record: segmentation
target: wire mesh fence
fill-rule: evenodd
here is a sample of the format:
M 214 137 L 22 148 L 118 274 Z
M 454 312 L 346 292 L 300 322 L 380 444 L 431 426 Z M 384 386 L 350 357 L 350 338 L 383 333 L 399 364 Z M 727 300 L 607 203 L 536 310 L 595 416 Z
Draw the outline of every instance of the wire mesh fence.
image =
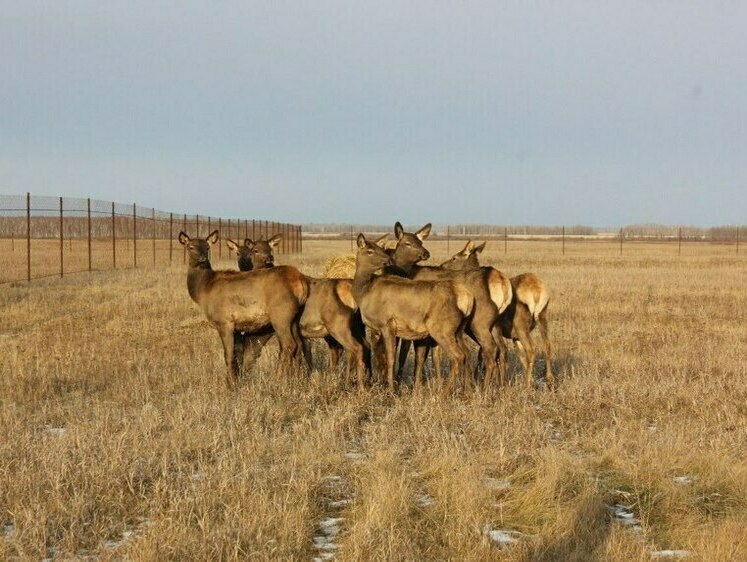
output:
M 280 254 L 300 253 L 302 249 L 301 226 L 264 220 L 216 217 L 172 213 L 144 207 L 90 199 L 24 195 L 0 195 L 0 283 L 35 279 L 98 270 L 149 267 L 186 262 L 186 253 L 176 238 L 181 229 L 194 237 L 204 236 L 217 229 L 223 238 L 232 238 L 238 242 L 248 238 L 257 239 L 282 234 L 282 242 L 276 251 Z M 221 244 L 216 248 L 219 259 L 228 249 Z

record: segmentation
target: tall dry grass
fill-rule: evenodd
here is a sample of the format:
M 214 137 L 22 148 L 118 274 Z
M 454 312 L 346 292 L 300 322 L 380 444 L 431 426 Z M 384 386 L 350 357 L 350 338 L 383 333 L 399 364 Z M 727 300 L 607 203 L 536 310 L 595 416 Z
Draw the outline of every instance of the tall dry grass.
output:
M 747 560 L 747 357 L 747 261 L 693 250 L 679 259 L 670 248 L 616 257 L 613 246 L 573 248 L 563 258 L 556 244 L 533 243 L 526 251 L 489 247 L 483 259 L 509 274 L 532 270 L 547 280 L 552 289 L 551 328 L 560 380 L 557 392 L 526 392 L 522 384 L 502 389 L 495 396 L 443 399 L 436 393 L 391 397 L 377 389 L 361 395 L 343 382 L 339 373 L 324 372 L 324 346 L 319 347 L 318 369 L 308 378 L 277 381 L 273 376 L 274 349 L 268 349 L 234 395 L 223 389 L 223 361 L 218 337 L 186 294 L 184 269 L 110 272 L 0 287 L 0 559 L 85 558 L 148 560 L 177 559 L 309 559 L 327 552 L 343 560 L 503 559 L 508 560 L 648 560 L 656 549 L 688 550 L 694 560 Z M 319 274 L 329 256 L 350 251 L 346 243 L 314 242 L 301 259 L 287 259 L 310 274 Z M 609 511 L 617 503 L 625 506 L 639 523 L 626 526 Z M 504 550 L 491 541 L 490 531 L 507 530 L 516 542 Z M 437 261 L 446 257 L 445 243 L 428 244 Z M 511 374 L 520 373 L 518 361 L 511 359 Z

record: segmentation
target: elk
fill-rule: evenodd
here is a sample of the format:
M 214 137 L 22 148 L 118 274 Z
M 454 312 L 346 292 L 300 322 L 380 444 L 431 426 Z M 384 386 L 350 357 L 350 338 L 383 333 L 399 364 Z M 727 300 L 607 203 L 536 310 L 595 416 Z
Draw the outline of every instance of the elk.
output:
M 255 269 L 261 269 L 274 266 L 274 259 L 273 250 L 280 242 L 282 238 L 282 234 L 277 234 L 266 241 L 260 239 L 256 242 L 249 238 L 245 238 L 243 246 L 240 246 L 230 238 L 225 240 L 228 248 L 236 253 L 238 260 L 239 271 L 249 271 Z
M 416 356 L 420 357 L 419 367 L 416 371 L 416 389 L 420 386 L 426 339 L 431 338 L 440 345 L 451 360 L 451 371 L 444 389 L 445 394 L 451 392 L 455 381 L 461 378 L 465 358 L 462 337 L 465 324 L 474 307 L 474 298 L 469 290 L 457 281 L 417 281 L 394 275 L 376 275 L 379 271 L 391 265 L 392 258 L 385 250 L 367 240 L 362 233 L 357 238 L 356 272 L 353 281 L 353 295 L 359 306 L 364 324 L 371 330 L 373 338 L 382 339 L 386 357 L 386 374 L 390 391 L 395 392 L 394 373 L 396 337 L 416 342 Z
M 548 317 L 548 307 L 550 296 L 548 287 L 539 277 L 532 273 L 523 273 L 510 279 L 513 290 L 513 297 L 509 305 L 499 318 L 498 325 L 501 334 L 496 333 L 496 337 L 502 336 L 513 341 L 526 374 L 526 385 L 532 387 L 535 356 L 535 345 L 530 332 L 538 325 L 543 341 L 546 359 L 546 370 L 545 379 L 549 388 L 553 388 L 555 383 L 552 368 L 552 359 L 553 351 L 549 336 Z M 442 264 L 444 268 L 452 270 L 474 270 L 480 267 L 477 255 L 483 251 L 486 243 L 476 246 L 469 240 L 464 249 Z
M 187 274 L 187 287 L 191 298 L 199 305 L 207 319 L 217 330 L 222 342 L 227 370 L 226 383 L 229 388 L 235 388 L 238 375 L 241 354 L 234 348 L 241 344 L 237 334 L 243 332 L 256 334 L 272 329 L 277 334 L 280 346 L 279 372 L 289 369 L 299 359 L 300 335 L 298 320 L 309 295 L 309 283 L 297 269 L 287 266 L 248 272 L 230 272 L 213 270 L 210 260 L 210 247 L 219 241 L 219 234 L 216 229 L 206 238 L 191 238 L 184 232 L 179 233 L 177 240 L 187 248 L 189 255 L 189 266 Z
M 406 233 L 399 221 L 395 225 L 395 233 L 398 243 L 393 255 L 395 266 L 402 270 L 409 278 L 417 280 L 458 280 L 471 292 L 475 300 L 474 312 L 468 321 L 466 332 L 480 347 L 480 360 L 485 366 L 484 388 L 489 388 L 492 383 L 499 357 L 502 370 L 507 350 L 502 338 L 495 338 L 492 332 L 500 315 L 506 310 L 512 299 L 512 287 L 510 281 L 499 271 L 491 267 L 475 268 L 468 271 L 458 271 L 448 270 L 440 266 L 421 266 L 416 263 L 422 259 L 428 259 L 430 253 L 422 246 L 422 241 L 430 232 L 430 222 L 414 234 Z M 404 364 L 409 346 L 407 342 L 403 342 L 400 355 L 400 371 Z M 434 360 L 436 366 L 440 363 Z
M 364 337 L 364 328 L 354 300 L 352 296 L 352 281 L 348 279 L 318 279 L 306 277 L 309 284 L 309 295 L 299 321 L 301 335 L 305 338 L 323 338 L 329 347 L 330 355 L 330 369 L 338 367 L 342 350 L 347 350 L 349 358 L 348 369 L 351 363 L 355 364 L 357 381 L 360 389 L 364 386 L 365 371 L 369 362 L 369 355 Z M 282 235 L 278 234 L 266 242 L 261 240 L 256 242 L 246 239 L 243 247 L 238 247 L 234 242 L 230 248 L 237 252 L 240 270 L 244 271 L 251 266 L 256 270 L 274 267 L 273 249 L 280 241 Z M 250 350 L 254 361 L 271 334 L 250 338 Z M 303 346 L 308 365 L 310 361 L 307 346 Z

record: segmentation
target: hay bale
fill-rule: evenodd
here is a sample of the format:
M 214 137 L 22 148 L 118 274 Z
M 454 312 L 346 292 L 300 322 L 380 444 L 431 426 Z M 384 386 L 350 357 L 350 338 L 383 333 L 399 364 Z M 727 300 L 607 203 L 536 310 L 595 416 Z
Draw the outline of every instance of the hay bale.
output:
M 350 279 L 354 277 L 356 265 L 356 257 L 352 254 L 344 254 L 346 255 L 335 256 L 326 261 L 324 273 L 324 277 L 329 278 L 345 278 Z

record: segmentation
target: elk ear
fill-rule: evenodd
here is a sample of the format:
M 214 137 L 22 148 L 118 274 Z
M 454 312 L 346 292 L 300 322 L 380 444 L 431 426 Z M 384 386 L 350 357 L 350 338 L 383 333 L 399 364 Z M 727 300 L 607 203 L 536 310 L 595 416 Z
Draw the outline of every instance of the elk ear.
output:
M 397 239 L 398 241 L 402 238 L 404 234 L 404 230 L 402 224 L 398 221 L 397 221 L 394 226 L 394 232 Z
M 367 242 L 364 235 L 360 232 L 357 238 L 357 245 L 359 249 L 363 249 L 367 246 Z
M 474 247 L 474 252 L 476 253 L 480 253 L 485 249 L 486 243 L 487 242 L 483 242 L 483 243 L 479 245 Z
M 384 235 L 376 239 L 374 242 L 376 245 L 384 249 L 386 248 L 386 246 L 385 242 L 390 234 L 386 233 Z
M 218 230 L 214 230 L 206 239 L 207 242 L 211 245 L 213 245 L 219 241 L 220 235 L 219 237 L 219 232 Z
M 256 242 L 249 238 L 246 238 L 244 241 L 244 246 L 250 250 L 253 249 L 256 244 Z
M 431 223 L 428 223 L 425 225 L 419 230 L 415 233 L 415 235 L 418 239 L 422 241 L 428 237 L 430 233 L 432 227 Z
M 282 234 L 277 234 L 268 240 L 268 244 L 273 248 L 277 247 L 280 242 L 282 238 Z
M 470 255 L 474 250 L 474 244 L 472 240 L 468 240 L 468 241 L 461 253 L 466 256 Z
M 178 236 L 178 239 L 181 244 L 184 245 L 188 244 L 190 240 L 189 236 L 185 233 L 186 232 L 181 231 Z
M 238 253 L 239 249 L 238 244 L 231 239 L 229 238 L 225 240 L 225 242 L 227 246 L 230 250 L 235 252 Z

